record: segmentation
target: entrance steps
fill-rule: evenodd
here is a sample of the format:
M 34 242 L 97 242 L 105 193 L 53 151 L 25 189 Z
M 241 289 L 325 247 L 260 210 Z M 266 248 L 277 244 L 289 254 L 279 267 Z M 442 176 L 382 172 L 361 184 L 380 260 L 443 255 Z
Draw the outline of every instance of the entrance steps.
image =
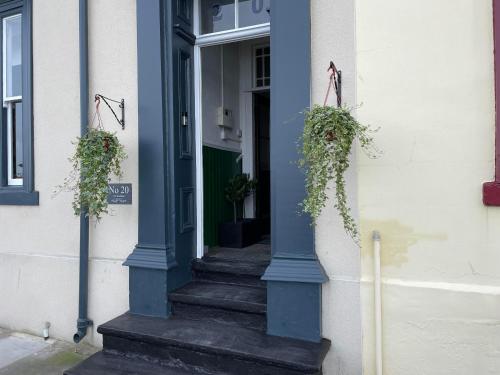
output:
M 107 374 L 141 375 L 152 374 L 178 375 L 191 374 L 218 375 L 280 375 L 321 374 L 322 363 L 331 343 L 327 339 L 317 343 L 266 335 L 266 288 L 260 278 L 268 264 L 270 255 L 263 256 L 259 251 L 253 257 L 247 253 L 238 261 L 238 249 L 222 249 L 193 262 L 193 281 L 185 286 L 170 293 L 168 297 L 172 307 L 172 316 L 167 319 L 125 314 L 99 327 L 97 331 L 103 335 L 103 350 L 64 374 L 68 375 Z

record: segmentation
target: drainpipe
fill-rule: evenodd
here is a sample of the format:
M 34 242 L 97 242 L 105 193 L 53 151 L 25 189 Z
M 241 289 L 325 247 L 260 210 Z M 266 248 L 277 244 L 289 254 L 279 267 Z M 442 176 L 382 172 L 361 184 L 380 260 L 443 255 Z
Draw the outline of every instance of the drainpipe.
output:
M 383 365 L 382 320 L 382 310 L 381 287 L 381 237 L 379 231 L 374 231 L 372 235 L 374 254 L 374 291 L 375 299 L 374 297 L 375 311 L 375 353 L 376 371 L 376 375 L 383 375 Z
M 86 335 L 88 327 L 92 325 L 92 321 L 88 319 L 87 315 L 88 305 L 88 270 L 89 248 L 89 219 L 85 210 L 80 216 L 80 252 L 79 275 L 79 313 L 77 323 L 77 331 L 73 337 L 74 343 L 79 343 Z M 81 137 L 87 133 L 88 125 L 88 102 L 89 94 L 88 71 L 88 15 L 87 0 L 79 0 L 79 40 L 80 62 L 80 102 L 81 124 Z

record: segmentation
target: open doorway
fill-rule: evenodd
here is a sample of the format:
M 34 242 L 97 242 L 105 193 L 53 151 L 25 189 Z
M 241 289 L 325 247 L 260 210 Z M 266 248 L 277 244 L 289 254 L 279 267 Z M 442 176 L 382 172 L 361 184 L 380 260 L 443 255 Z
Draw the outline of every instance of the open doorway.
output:
M 198 165 L 204 171 L 198 174 L 198 189 L 200 196 L 198 214 L 202 216 L 198 223 L 198 249 L 197 254 L 200 258 L 211 249 L 230 248 L 248 248 L 254 245 L 269 244 L 270 227 L 271 223 L 270 190 L 270 54 L 269 38 L 265 37 L 201 47 L 199 51 L 199 66 L 198 129 L 197 136 L 201 146 Z M 246 187 L 247 194 L 243 199 L 237 193 Z

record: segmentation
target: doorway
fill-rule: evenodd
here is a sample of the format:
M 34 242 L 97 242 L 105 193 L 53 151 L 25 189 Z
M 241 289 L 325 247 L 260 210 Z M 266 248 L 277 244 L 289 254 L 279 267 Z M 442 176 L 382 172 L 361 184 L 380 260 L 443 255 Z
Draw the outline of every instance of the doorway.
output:
M 269 243 L 271 217 L 270 202 L 270 49 L 268 36 L 233 42 L 221 42 L 220 44 L 200 47 L 195 68 L 198 75 L 196 114 L 197 134 L 197 188 L 198 200 L 197 257 L 201 259 L 211 248 L 226 247 L 241 247 L 238 245 L 227 245 L 227 231 L 243 231 L 241 235 L 250 237 L 242 242 L 248 245 L 263 242 Z M 231 202 L 227 194 L 236 180 L 244 177 L 254 184 L 247 196 L 241 201 Z

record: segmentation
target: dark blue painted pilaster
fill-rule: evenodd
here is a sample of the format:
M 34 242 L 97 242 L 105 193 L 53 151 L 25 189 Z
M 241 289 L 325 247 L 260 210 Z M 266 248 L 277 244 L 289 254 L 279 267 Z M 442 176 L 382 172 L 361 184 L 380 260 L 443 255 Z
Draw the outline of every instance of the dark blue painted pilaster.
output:
M 304 175 L 293 162 L 299 159 L 296 143 L 302 133 L 304 122 L 301 112 L 310 105 L 311 46 L 310 39 L 310 0 L 272 0 L 271 5 L 271 74 L 272 78 L 271 91 L 271 165 L 272 261 L 263 278 L 268 284 L 268 334 L 298 338 L 313 341 L 319 341 L 321 337 L 321 285 L 328 279 L 315 254 L 314 241 L 314 231 L 308 216 L 298 214 L 299 206 L 305 195 Z
M 191 33 L 192 0 L 165 1 L 161 0 L 137 0 L 138 83 L 139 147 L 139 213 L 138 244 L 124 264 L 130 268 L 130 312 L 138 314 L 165 317 L 169 315 L 168 292 L 191 280 L 191 262 L 195 249 L 195 192 L 194 188 L 195 164 L 193 141 L 194 118 L 192 90 L 192 45 L 194 38 Z M 182 124 L 180 112 L 188 113 L 188 125 Z
M 166 125 L 166 102 L 165 45 L 162 0 L 137 0 L 138 83 L 139 145 L 139 213 L 138 244 L 124 264 L 130 268 L 130 312 L 139 314 L 155 316 L 168 316 L 167 295 L 167 272 L 177 265 L 171 250 L 171 246 L 168 240 L 168 193 L 167 184 L 168 178 L 166 144 L 167 140 Z

